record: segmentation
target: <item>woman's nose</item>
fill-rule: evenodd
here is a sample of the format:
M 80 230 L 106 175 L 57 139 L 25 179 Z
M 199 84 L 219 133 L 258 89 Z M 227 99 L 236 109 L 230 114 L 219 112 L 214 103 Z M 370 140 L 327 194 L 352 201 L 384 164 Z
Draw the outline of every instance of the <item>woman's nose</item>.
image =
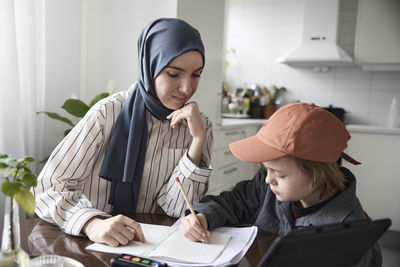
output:
M 193 91 L 193 87 L 191 79 L 187 78 L 183 78 L 181 83 L 180 90 L 183 93 L 187 96 L 189 96 L 191 95 Z

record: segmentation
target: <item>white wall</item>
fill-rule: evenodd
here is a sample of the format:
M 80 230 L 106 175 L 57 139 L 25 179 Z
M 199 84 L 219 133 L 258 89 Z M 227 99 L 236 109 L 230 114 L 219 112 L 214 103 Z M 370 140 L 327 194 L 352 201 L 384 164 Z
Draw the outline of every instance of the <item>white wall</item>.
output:
M 329 73 L 315 73 L 308 69 L 294 68 L 276 62 L 277 58 L 281 57 L 300 43 L 302 36 L 303 9 L 304 1 L 300 0 L 228 0 L 227 4 L 226 39 L 226 48 L 236 48 L 237 54 L 233 57 L 228 57 L 231 64 L 226 71 L 226 76 L 231 88 L 241 87 L 255 83 L 267 86 L 274 84 L 278 86 L 284 86 L 289 90 L 286 96 L 286 101 L 296 101 L 312 102 L 322 106 L 332 105 L 342 107 L 348 111 L 346 115 L 346 123 L 383 125 L 387 123 L 391 101 L 394 96 L 400 99 L 400 72 L 370 72 L 362 71 L 358 68 L 333 68 Z M 353 54 L 357 4 L 357 0 L 346 0 L 341 2 L 339 43 L 349 54 Z
M 220 122 L 221 118 L 220 113 L 221 91 L 223 75 L 223 48 L 224 28 L 225 0 L 178 0 L 178 17 L 186 21 L 199 30 L 205 47 L 205 66 L 199 86 L 198 90 L 192 99 L 198 103 L 200 110 L 206 114 L 215 126 Z
M 177 11 L 177 0 L 112 0 L 48 0 L 45 2 L 46 8 L 46 62 L 45 66 L 46 84 L 46 91 L 45 110 L 56 112 L 67 117 L 73 118 L 59 107 L 73 94 L 88 103 L 96 94 L 107 91 L 107 84 L 110 79 L 117 79 L 117 91 L 126 90 L 128 86 L 137 80 L 137 39 L 144 26 L 152 20 L 161 17 L 176 17 Z M 44 128 L 44 155 L 49 155 L 57 144 L 61 141 L 64 131 L 69 127 L 63 123 L 46 118 Z

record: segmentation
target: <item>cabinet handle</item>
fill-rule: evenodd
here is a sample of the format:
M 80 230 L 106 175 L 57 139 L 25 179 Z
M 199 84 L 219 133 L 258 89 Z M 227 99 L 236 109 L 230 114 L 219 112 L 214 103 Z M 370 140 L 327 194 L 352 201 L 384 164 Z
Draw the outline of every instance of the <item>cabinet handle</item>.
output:
M 227 136 L 234 135 L 236 135 L 240 133 L 237 131 L 234 131 L 230 132 L 225 132 L 226 137 Z
M 230 151 L 224 151 L 224 155 L 231 155 L 233 153 Z
M 231 173 L 237 170 L 237 168 L 235 167 L 230 169 L 222 172 L 225 174 Z

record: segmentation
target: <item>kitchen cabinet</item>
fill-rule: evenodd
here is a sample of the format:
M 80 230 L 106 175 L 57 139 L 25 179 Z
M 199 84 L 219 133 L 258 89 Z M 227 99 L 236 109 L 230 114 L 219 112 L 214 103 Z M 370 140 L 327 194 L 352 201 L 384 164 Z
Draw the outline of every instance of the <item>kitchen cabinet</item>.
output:
M 363 70 L 384 71 L 400 71 L 400 1 L 396 0 L 359 0 L 356 31 L 355 49 L 354 51 L 355 63 L 360 66 Z
M 357 127 L 347 126 L 352 136 L 348 143 L 346 153 L 362 163 L 361 165 L 353 165 L 343 160 L 343 165 L 352 171 L 357 180 L 357 195 L 364 209 L 372 219 L 386 218 L 389 217 L 392 221 L 391 230 L 400 231 L 400 209 L 398 205 L 400 202 L 400 164 L 398 155 L 400 150 L 400 129 L 386 128 L 366 129 L 366 127 Z
M 237 125 L 231 125 L 228 127 L 220 127 L 215 129 L 214 134 L 214 143 L 212 153 L 212 160 L 213 170 L 210 179 L 209 189 L 207 194 L 211 194 L 216 195 L 223 191 L 233 188 L 236 183 L 242 180 L 251 179 L 258 169 L 259 165 L 255 163 L 247 163 L 241 161 L 233 155 L 229 148 L 229 144 L 233 142 L 256 134 L 262 124 L 261 125 L 257 124 Z

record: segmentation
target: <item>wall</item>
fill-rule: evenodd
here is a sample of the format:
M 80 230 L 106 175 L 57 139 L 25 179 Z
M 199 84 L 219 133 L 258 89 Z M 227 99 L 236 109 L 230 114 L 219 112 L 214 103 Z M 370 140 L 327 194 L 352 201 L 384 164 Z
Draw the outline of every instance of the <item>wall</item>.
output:
M 233 48 L 237 50 L 236 55 L 227 55 L 230 65 L 226 70 L 226 78 L 231 88 L 249 86 L 254 83 L 267 86 L 274 84 L 278 86 L 284 86 L 289 90 L 285 96 L 285 101 L 297 101 L 312 102 L 322 106 L 333 105 L 346 109 L 346 123 L 380 125 L 387 124 L 391 99 L 396 96 L 400 100 L 400 76 L 398 72 L 367 72 L 355 67 L 345 68 L 332 68 L 328 73 L 314 73 L 309 69 L 293 68 L 283 64 L 277 63 L 277 59 L 295 47 L 300 43 L 302 36 L 303 5 L 305 1 L 299 0 L 227 0 L 225 48 Z M 351 55 L 353 55 L 357 6 L 357 0 L 341 1 L 340 21 L 338 41 L 342 48 Z
M 223 70 L 223 49 L 225 0 L 178 0 L 178 17 L 188 22 L 199 30 L 205 47 L 205 67 L 200 81 L 198 90 L 192 99 L 198 103 L 200 110 L 206 114 L 213 123 L 214 129 L 221 119 L 220 112 L 220 98 Z
M 46 50 L 45 54 L 46 60 L 45 66 L 46 88 L 45 110 L 55 112 L 67 117 L 73 118 L 60 108 L 66 99 L 74 95 L 88 103 L 98 93 L 107 91 L 107 83 L 112 79 L 116 79 L 117 91 L 126 90 L 128 86 L 137 80 L 137 49 L 136 42 L 141 30 L 148 22 L 159 17 L 176 17 L 177 11 L 177 0 L 149 0 L 145 1 L 135 0 L 47 0 L 45 4 Z M 61 140 L 64 132 L 68 127 L 63 123 L 45 118 L 44 127 L 44 143 L 43 154 L 47 156 Z

